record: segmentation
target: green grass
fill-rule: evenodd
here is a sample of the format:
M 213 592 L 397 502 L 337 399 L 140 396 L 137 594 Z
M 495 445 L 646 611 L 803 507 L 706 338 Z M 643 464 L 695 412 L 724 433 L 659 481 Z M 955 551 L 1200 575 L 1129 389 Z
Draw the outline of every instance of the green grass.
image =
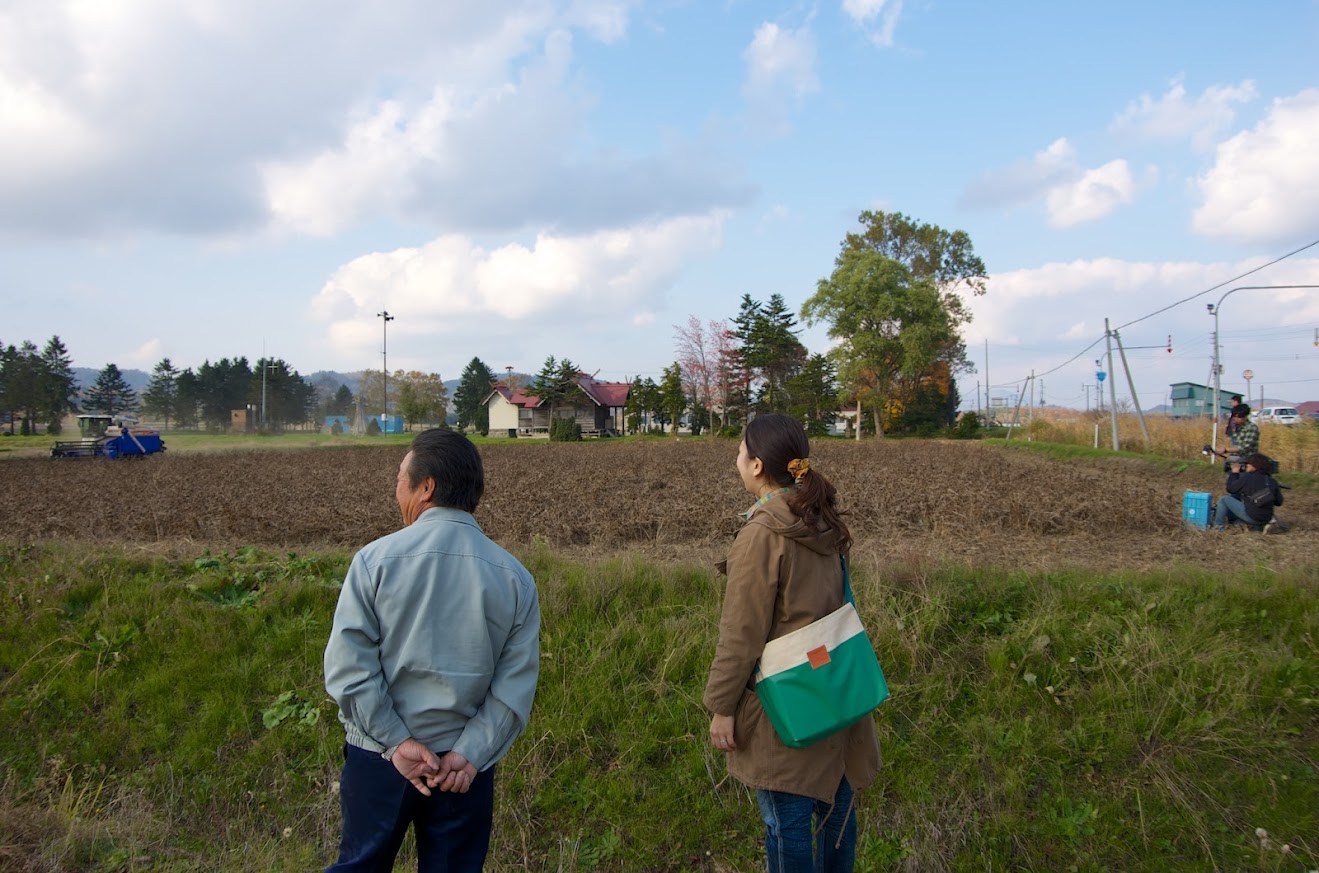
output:
M 1312 573 L 1279 575 L 1262 566 L 1225 578 L 1190 569 L 1144 574 L 1050 574 L 857 566 L 853 583 L 894 694 L 878 715 L 885 766 L 877 783 L 860 797 L 860 870 L 1302 870 L 1319 866 L 1319 582 Z M 0 870 L 304 870 L 323 866 L 333 854 L 339 821 L 335 788 L 343 734 L 321 686 L 321 657 L 347 556 L 272 555 L 249 550 L 172 562 L 118 552 L 10 547 L 0 550 Z M 731 779 L 705 741 L 707 718 L 699 700 L 713 648 L 722 586 L 706 569 L 654 564 L 634 557 L 584 565 L 540 548 L 522 556 L 543 591 L 542 677 L 531 726 L 500 767 L 492 870 L 759 870 L 760 827 L 752 794 Z

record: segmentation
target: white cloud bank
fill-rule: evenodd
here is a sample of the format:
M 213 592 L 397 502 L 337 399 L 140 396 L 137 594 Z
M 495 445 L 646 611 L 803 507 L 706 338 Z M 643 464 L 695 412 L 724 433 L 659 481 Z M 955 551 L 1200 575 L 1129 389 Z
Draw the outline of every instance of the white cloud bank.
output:
M 377 218 L 413 220 L 451 230 L 516 232 L 547 225 L 578 231 L 744 204 L 752 194 L 706 144 L 673 138 L 658 153 L 637 155 L 591 147 L 588 122 L 596 98 L 578 79 L 573 40 L 617 41 L 624 38 L 637 0 L 511 0 L 494 4 L 400 1 L 363 5 L 292 0 L 271 4 L 255 0 L 129 0 L 109 4 L 68 0 L 14 0 L 0 10 L 0 235 L 105 238 L 153 232 L 228 238 L 270 231 L 322 235 Z
M 1044 199 L 1049 224 L 1056 228 L 1067 228 L 1101 219 L 1122 206 L 1132 203 L 1140 187 L 1125 159 L 1116 159 L 1093 169 L 1084 169 L 1078 162 L 1074 148 L 1067 138 L 1059 138 L 1029 159 L 982 175 L 967 185 L 959 199 L 961 205 L 971 208 L 995 208 Z
M 390 333 L 441 338 L 465 338 L 476 334 L 527 333 L 531 326 L 540 334 L 578 334 L 624 322 L 642 326 L 653 320 L 652 310 L 684 265 L 719 248 L 725 213 L 713 213 L 578 235 L 538 234 L 533 243 L 484 248 L 467 235 L 442 235 L 423 246 L 370 254 L 355 259 L 337 270 L 311 304 L 314 316 L 329 323 L 328 340 L 338 348 L 367 354 L 379 338 L 374 313 L 386 308 L 397 317 Z
M 1203 235 L 1242 243 L 1287 244 L 1319 238 L 1319 134 L 1319 89 L 1311 88 L 1288 98 L 1275 99 L 1267 115 L 1250 130 L 1243 131 L 1217 146 L 1213 167 L 1194 181 L 1204 201 L 1192 216 L 1192 229 Z
M 1235 105 L 1249 103 L 1259 96 L 1254 81 L 1247 80 L 1235 85 L 1217 85 L 1206 88 L 1198 97 L 1189 98 L 1184 84 L 1176 79 L 1162 97 L 1156 99 L 1144 93 L 1113 120 L 1111 128 L 1115 133 L 1145 140 L 1188 139 L 1199 150 L 1211 149 L 1217 136 L 1230 127 L 1235 118 Z

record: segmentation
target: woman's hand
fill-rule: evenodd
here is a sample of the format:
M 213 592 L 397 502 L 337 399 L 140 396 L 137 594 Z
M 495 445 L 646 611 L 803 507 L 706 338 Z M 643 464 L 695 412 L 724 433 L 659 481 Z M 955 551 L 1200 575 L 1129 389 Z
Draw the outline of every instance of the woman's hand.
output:
M 735 751 L 736 747 L 734 737 L 734 716 L 715 715 L 711 720 L 709 731 L 711 743 L 715 748 L 725 753 Z

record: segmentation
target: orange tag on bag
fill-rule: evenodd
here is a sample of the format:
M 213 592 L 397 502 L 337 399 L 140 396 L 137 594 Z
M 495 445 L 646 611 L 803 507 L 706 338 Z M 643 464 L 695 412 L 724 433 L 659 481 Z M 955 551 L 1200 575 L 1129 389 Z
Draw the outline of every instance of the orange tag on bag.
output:
M 807 652 L 808 660 L 813 669 L 817 669 L 831 662 L 831 658 L 826 647 L 822 645 Z

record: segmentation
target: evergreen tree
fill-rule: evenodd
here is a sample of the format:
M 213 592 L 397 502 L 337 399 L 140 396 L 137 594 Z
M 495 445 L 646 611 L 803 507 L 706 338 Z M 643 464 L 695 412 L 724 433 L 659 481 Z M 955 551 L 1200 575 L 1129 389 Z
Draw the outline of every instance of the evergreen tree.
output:
M 489 413 L 485 401 L 490 395 L 495 378 L 493 371 L 477 357 L 473 357 L 462 373 L 453 398 L 457 420 L 457 425 L 460 429 L 471 427 L 483 435 L 487 434 L 489 429 Z
M 636 434 L 640 431 L 643 418 L 646 408 L 643 395 L 644 387 L 642 379 L 639 375 L 631 382 L 629 392 L 624 406 L 625 425 L 628 433 Z
M 0 412 L 7 420 L 10 435 L 14 433 L 14 420 L 19 406 L 15 400 L 15 381 L 17 377 L 18 362 L 19 358 L 18 351 L 12 344 L 8 346 L 0 345 Z
M 283 360 L 261 359 L 252 373 L 246 396 L 249 402 L 256 404 L 264 420 L 264 427 L 273 430 L 281 430 L 287 426 L 302 424 L 314 418 L 316 404 L 316 388 Z
M 677 434 L 681 417 L 687 406 L 687 397 L 684 390 L 681 367 L 677 362 L 663 370 L 662 379 L 659 385 L 660 405 L 671 421 L 671 432 Z
M 51 337 L 42 352 L 37 377 L 42 406 L 42 413 L 49 433 L 58 434 L 61 429 L 61 421 L 66 414 L 77 411 L 76 399 L 78 387 L 72 368 L 72 360 L 58 335 Z
M 134 413 L 139 407 L 137 394 L 124 378 L 116 364 L 110 363 L 100 371 L 94 384 L 82 397 L 87 410 L 114 417 L 122 413 Z
M 27 435 L 35 432 L 35 427 L 42 405 L 42 398 L 40 381 L 41 361 L 37 347 L 30 341 L 24 341 L 19 348 L 12 353 L 12 374 L 7 380 L 14 411 L 21 413 L 23 422 L 21 428 L 21 434 Z
M 201 420 L 210 429 L 223 431 L 229 427 L 232 411 L 246 409 L 252 402 L 252 370 L 246 358 L 240 357 L 232 360 L 224 358 L 212 365 L 207 359 L 196 371 L 197 388 Z M 259 395 L 259 382 L 256 389 Z
M 178 383 L 179 372 L 172 364 L 169 358 L 163 358 L 155 367 L 142 397 L 143 409 L 148 416 L 164 421 L 164 429 L 168 430 L 171 417 L 175 417 L 175 411 L 178 398 Z
M 346 384 L 342 384 L 335 393 L 328 414 L 340 416 L 351 415 L 355 399 L 353 394 Z
M 190 368 L 186 368 L 178 374 L 176 381 L 176 397 L 174 411 L 177 426 L 185 428 L 196 428 L 200 420 L 201 388 L 197 375 Z
M 556 362 L 554 357 L 550 355 L 532 382 L 528 391 L 549 405 L 549 412 L 552 420 L 556 405 L 575 399 L 583 394 L 579 382 L 580 374 L 576 365 L 566 358 Z
M 806 349 L 796 337 L 796 321 L 780 293 L 771 295 L 768 306 L 744 294 L 738 316 L 733 319 L 735 327 L 734 334 L 739 340 L 741 366 L 744 370 L 744 391 L 749 400 L 753 395 L 753 384 L 758 385 L 759 393 L 754 406 L 761 412 L 784 411 L 787 407 L 786 383 L 801 370 L 807 356 Z
M 826 355 L 816 354 L 809 357 L 800 372 L 789 381 L 787 387 L 792 400 L 788 412 L 803 423 L 808 435 L 817 436 L 828 434 L 835 420 L 838 406 L 838 392 L 836 378 L 836 368 Z

